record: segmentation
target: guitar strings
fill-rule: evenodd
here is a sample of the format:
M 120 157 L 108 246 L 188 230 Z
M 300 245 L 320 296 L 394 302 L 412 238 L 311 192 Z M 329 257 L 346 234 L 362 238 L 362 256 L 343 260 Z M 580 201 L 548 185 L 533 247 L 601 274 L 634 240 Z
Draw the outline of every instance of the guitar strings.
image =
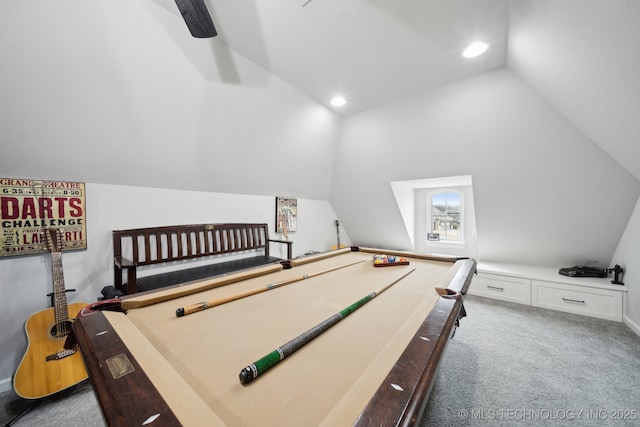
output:
M 59 338 L 61 331 L 63 327 L 60 322 L 60 314 L 58 300 L 58 296 L 56 290 L 56 282 L 58 279 L 56 269 L 57 260 L 55 259 L 56 255 L 55 247 L 47 228 L 44 225 L 45 216 L 44 211 L 41 207 L 41 202 L 40 198 L 44 196 L 44 183 L 40 180 L 34 180 L 32 186 L 32 191 L 36 206 L 36 219 L 40 219 L 40 243 L 46 240 L 46 249 L 48 249 L 51 255 L 53 287 L 52 301 L 54 310 L 54 323 L 51 330 L 49 331 L 56 344 L 58 352 L 62 351 L 62 347 Z M 58 244 L 58 248 L 61 246 Z
M 33 197 L 36 201 L 36 218 L 40 220 L 40 242 L 46 240 L 48 249 L 51 254 L 53 289 L 52 299 L 54 311 L 54 323 L 50 332 L 53 339 L 57 342 L 58 354 L 64 350 L 64 339 L 70 332 L 70 323 L 68 320 L 68 309 L 66 299 L 66 294 L 62 269 L 62 236 L 59 228 L 48 228 L 44 226 L 45 215 L 41 205 L 40 197 L 44 197 L 44 183 L 40 180 L 34 180 L 32 186 Z M 53 240 L 51 233 L 55 233 L 55 243 Z M 42 235 L 46 236 L 43 240 Z
M 55 230 L 56 242 L 56 251 L 52 255 L 52 266 L 54 278 L 54 305 L 56 312 L 56 327 L 59 351 L 64 351 L 64 342 L 63 338 L 67 336 L 70 332 L 69 327 L 68 310 L 65 291 L 64 278 L 62 267 L 62 237 L 59 229 L 51 229 Z

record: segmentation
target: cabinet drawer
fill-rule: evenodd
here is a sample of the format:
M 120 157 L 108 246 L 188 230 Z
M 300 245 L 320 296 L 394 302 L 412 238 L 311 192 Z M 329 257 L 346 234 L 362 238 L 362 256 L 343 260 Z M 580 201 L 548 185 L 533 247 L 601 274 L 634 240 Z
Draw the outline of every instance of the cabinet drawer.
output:
M 622 321 L 622 296 L 621 292 L 610 290 L 578 286 L 533 280 L 532 283 L 532 305 L 545 308 L 616 321 Z
M 472 284 L 469 289 L 469 294 L 481 296 L 508 301 L 516 303 L 531 305 L 530 279 L 526 279 L 483 273 L 479 273 L 473 279 Z

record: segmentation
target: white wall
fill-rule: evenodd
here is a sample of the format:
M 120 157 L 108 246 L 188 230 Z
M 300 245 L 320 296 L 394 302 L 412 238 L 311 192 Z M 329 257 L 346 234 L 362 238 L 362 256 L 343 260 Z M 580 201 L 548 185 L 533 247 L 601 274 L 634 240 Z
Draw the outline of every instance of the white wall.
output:
M 472 175 L 480 260 L 554 266 L 564 266 L 594 261 L 603 266 L 608 266 L 640 192 L 640 183 L 576 128 L 551 108 L 532 90 L 505 68 L 344 119 L 330 202 L 355 243 L 410 249 L 411 244 L 389 182 L 466 175 Z
M 611 2 L 595 0 L 510 0 L 508 10 L 508 26 L 507 67 L 540 94 L 564 117 L 580 129 L 640 181 L 640 121 L 637 116 L 640 109 L 640 85 L 637 80 L 640 70 L 640 3 L 636 0 L 618 0 Z
M 77 289 L 70 301 L 94 301 L 102 287 L 112 283 L 110 230 L 168 224 L 248 221 L 274 223 L 275 195 L 299 198 L 299 231 L 290 235 L 296 256 L 310 250 L 325 250 L 335 243 L 334 215 L 327 201 L 329 195 L 341 118 L 277 77 L 225 47 L 220 39 L 193 39 L 171 1 L 168 9 L 154 1 L 120 0 L 94 2 L 29 0 L 3 3 L 0 18 L 0 171 L 1 177 L 79 181 L 87 183 L 88 250 L 63 255 L 67 287 Z M 22 325 L 29 315 L 48 306 L 46 295 L 52 289 L 49 257 L 41 255 L 0 260 L 1 317 L 0 348 L 0 389 L 6 386 L 26 346 Z
M 73 1 L 26 0 L 18 2 L 3 2 L 0 14 L 0 121 L 2 152 L 0 176 L 38 178 L 246 194 L 274 195 L 279 194 L 316 199 L 328 199 L 341 118 L 277 77 L 226 47 L 220 39 L 194 39 L 189 33 L 181 16 L 170 12 L 151 0 Z
M 627 316 L 624 320 L 636 333 L 640 335 L 640 246 L 640 199 L 638 199 L 632 216 L 628 224 L 612 259 L 612 264 L 619 264 L 624 270 L 623 281 L 628 288 L 627 301 Z
M 96 184 L 87 183 L 86 189 L 88 250 L 63 253 L 62 259 L 66 289 L 77 289 L 68 295 L 68 302 L 95 302 L 104 286 L 113 284 L 113 254 L 111 231 L 117 229 L 192 223 L 248 222 L 267 223 L 272 237 L 283 238 L 275 232 L 275 197 L 216 193 Z M 52 291 L 51 261 L 48 254 L 20 257 L 0 258 L 0 285 L 3 293 L 0 304 L 0 392 L 11 388 L 11 377 L 26 349 L 26 336 L 24 332 L 24 323 L 29 316 L 50 306 L 50 301 L 45 295 Z M 289 240 L 293 241 L 294 256 L 299 256 L 310 250 L 325 251 L 336 243 L 335 214 L 327 201 L 298 198 L 298 231 L 289 233 Z M 272 255 L 286 258 L 286 248 L 271 244 Z M 341 243 L 350 245 L 349 236 L 341 231 Z

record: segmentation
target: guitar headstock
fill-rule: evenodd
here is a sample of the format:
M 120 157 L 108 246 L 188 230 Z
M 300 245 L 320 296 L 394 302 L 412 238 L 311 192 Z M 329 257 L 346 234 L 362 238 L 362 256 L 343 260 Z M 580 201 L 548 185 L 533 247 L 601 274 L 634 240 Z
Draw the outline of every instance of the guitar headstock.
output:
M 62 235 L 59 228 L 49 228 L 44 231 L 46 238 L 48 247 L 51 253 L 58 253 L 62 252 Z

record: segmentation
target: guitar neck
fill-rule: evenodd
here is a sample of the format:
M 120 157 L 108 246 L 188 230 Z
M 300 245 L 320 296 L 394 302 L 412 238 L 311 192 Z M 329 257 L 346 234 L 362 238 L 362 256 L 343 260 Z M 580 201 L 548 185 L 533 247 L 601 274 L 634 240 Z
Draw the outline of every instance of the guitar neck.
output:
M 53 303 L 56 323 L 60 324 L 69 320 L 65 285 L 62 264 L 62 240 L 60 232 L 57 228 L 53 230 L 46 230 L 47 238 L 51 252 L 52 265 L 53 285 Z

